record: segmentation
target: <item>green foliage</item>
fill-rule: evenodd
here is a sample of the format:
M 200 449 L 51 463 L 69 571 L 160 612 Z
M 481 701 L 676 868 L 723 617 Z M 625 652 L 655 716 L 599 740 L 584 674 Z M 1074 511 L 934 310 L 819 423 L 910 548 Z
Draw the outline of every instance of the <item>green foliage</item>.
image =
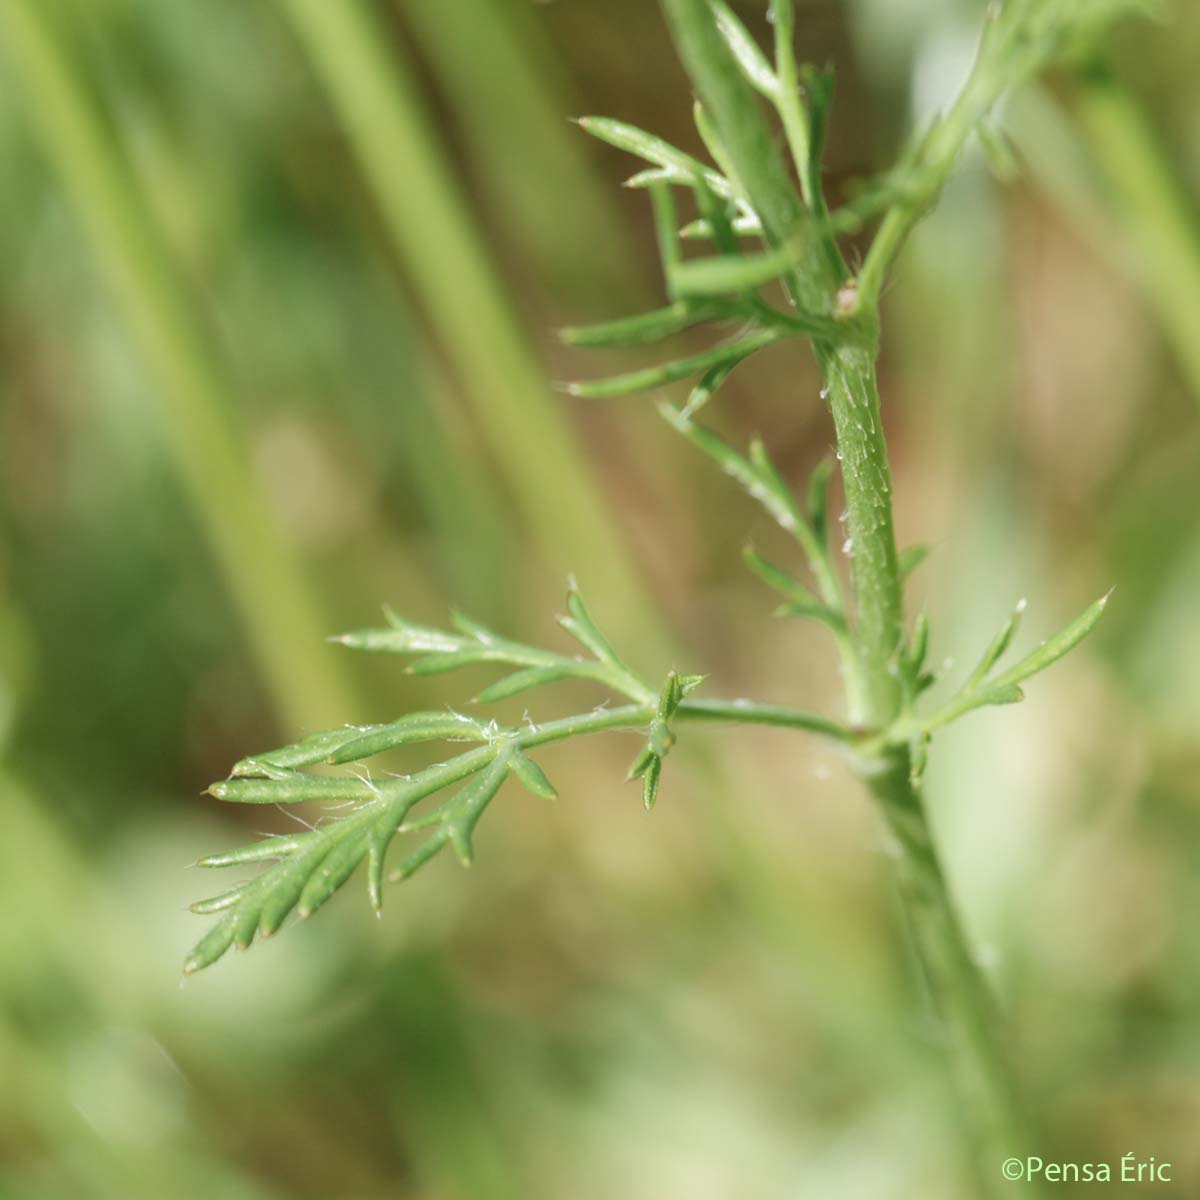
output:
M 568 613 L 559 619 L 560 626 L 589 652 L 590 658 L 564 655 L 507 640 L 462 613 L 452 613 L 453 632 L 418 626 L 386 610 L 388 628 L 350 632 L 332 640 L 359 651 L 420 656 L 406 668 L 408 674 L 421 675 L 437 674 L 467 666 L 488 663 L 521 668 L 476 695 L 476 702 L 490 702 L 514 696 L 531 688 L 569 678 L 590 679 L 641 703 L 655 694 L 629 670 L 594 623 L 580 594 L 572 583 L 567 596 Z
M 588 681 L 629 703 L 516 728 L 455 713 L 418 713 L 384 724 L 322 732 L 299 743 L 241 761 L 210 793 L 236 803 L 337 803 L 349 810 L 298 835 L 272 839 L 202 860 L 206 867 L 272 862 L 260 875 L 194 907 L 221 918 L 188 959 L 188 972 L 209 965 L 229 948 L 275 932 L 292 910 L 308 917 L 365 862 L 370 902 L 380 908 L 387 851 L 397 835 L 424 834 L 387 878 L 404 880 L 449 845 L 464 866 L 473 860 L 476 826 L 511 774 L 538 798 L 552 799 L 556 791 L 528 751 L 546 743 L 605 730 L 642 730 L 646 740 L 628 772 L 652 809 L 679 721 L 754 722 L 806 730 L 844 744 L 904 843 L 917 848 L 911 866 L 922 914 L 932 902 L 950 910 L 914 790 L 933 732 L 975 708 L 1018 701 L 1022 683 L 1070 651 L 1099 621 L 1104 600 L 1006 672 L 993 672 L 1015 635 L 1021 608 L 1000 631 L 954 698 L 927 717 L 917 709 L 933 678 L 925 666 L 931 630 L 923 614 L 902 638 L 902 582 L 927 555 L 923 546 L 898 554 L 892 533 L 890 480 L 874 375 L 882 281 L 911 229 L 935 197 L 969 136 L 982 129 L 1000 96 L 1095 32 L 1098 9 L 1065 0 L 1014 0 L 991 14 L 973 74 L 943 119 L 911 143 L 898 164 L 842 211 L 827 212 L 820 190 L 820 161 L 831 88 L 828 76 L 798 68 L 793 54 L 794 12 L 789 0 L 774 0 L 775 47 L 770 59 L 723 0 L 663 0 L 672 28 L 701 97 L 694 117 L 713 166 L 626 122 L 591 116 L 579 122 L 588 133 L 650 165 L 628 181 L 651 194 L 667 305 L 652 312 L 562 332 L 568 345 L 602 348 L 656 344 L 709 323 L 736 323 L 733 339 L 628 373 L 566 387 L 576 397 L 599 397 L 652 389 L 698 377 L 684 406 L 659 405 L 665 419 L 761 505 L 795 542 L 809 581 L 747 548 L 746 565 L 784 600 L 776 615 L 816 619 L 831 631 L 842 665 L 849 723 L 779 706 L 688 699 L 703 677 L 670 673 L 661 689 L 653 689 L 620 658 L 572 586 L 560 624 L 586 653 L 570 655 L 508 640 L 460 613 L 447 632 L 388 615 L 388 625 L 335 638 L 350 649 L 411 656 L 407 671 L 418 676 L 480 666 L 501 667 L 505 673 L 476 693 L 476 703 L 497 703 L 562 680 Z M 850 535 L 845 544 L 853 587 L 848 589 L 830 545 L 828 503 L 831 463 L 817 468 L 801 502 L 757 439 L 742 453 L 694 419 L 740 362 L 770 345 L 796 338 L 810 341 L 825 375 L 838 434 Z M 314 774 L 309 768 L 359 764 L 377 754 L 425 741 L 464 743 L 471 748 L 407 777 Z M 978 982 L 951 915 L 931 924 L 938 962 L 964 1003 L 973 1007 Z M 850 278 L 836 239 L 877 216 L 882 219 L 857 280 Z M 792 162 L 788 175 L 753 93 L 766 98 L 777 115 Z M 679 188 L 692 196 L 696 212 L 680 229 L 674 195 Z M 702 238 L 714 252 L 685 259 L 682 244 Z M 985 1045 L 972 1043 L 979 1071 L 990 1072 Z M 442 791 L 450 796 L 418 816 L 416 806 Z M 1106 18 L 1125 5 L 1103 4 Z M 972 1038 L 985 1026 L 971 1017 Z
M 330 730 L 237 762 L 229 779 L 211 785 L 208 794 L 223 801 L 246 804 L 315 804 L 329 807 L 309 832 L 270 838 L 200 859 L 200 867 L 219 868 L 274 863 L 258 876 L 192 906 L 199 915 L 221 914 L 220 920 L 194 948 L 183 969 L 190 974 L 212 964 L 234 945 L 245 950 L 256 936 L 271 936 L 293 910 L 303 919 L 313 914 L 365 861 L 368 896 L 376 912 L 381 908 L 387 851 L 397 835 L 426 834 L 385 878 L 403 881 L 449 846 L 465 867 L 473 860 L 475 827 L 510 775 L 540 800 L 553 800 L 558 793 L 528 750 L 551 742 L 611 730 L 643 731 L 647 741 L 629 776 L 642 779 L 645 805 L 651 807 L 658 795 L 663 761 L 675 739 L 670 723 L 677 720 L 751 722 L 803 729 L 842 741 L 850 736 L 838 723 L 803 711 L 739 702 L 686 702 L 703 677 L 671 673 L 658 692 L 632 673 L 595 622 L 579 592 L 572 585 L 559 623 L 587 654 L 573 656 L 507 640 L 461 612 L 452 615 L 452 631 L 421 626 L 389 613 L 387 627 L 351 632 L 333 640 L 365 652 L 416 656 L 407 671 L 420 675 L 480 666 L 515 668 L 477 693 L 475 702 L 489 705 L 568 678 L 590 682 L 633 702 L 542 722 L 511 726 L 451 711 L 415 713 L 389 723 Z M 470 746 L 456 756 L 407 776 L 373 778 L 362 763 L 380 754 L 427 741 Z M 410 815 L 420 803 L 459 784 L 459 789 L 426 813 Z M 327 775 L 305 769 L 357 765 L 356 774 Z
M 1020 684 L 1051 666 L 1081 642 L 1095 627 L 1103 615 L 1109 598 L 1106 594 L 1087 608 L 1081 615 L 1008 670 L 998 675 L 991 674 L 993 668 L 1008 649 L 1015 635 L 1026 606 L 1023 599 L 985 651 L 979 662 L 956 695 L 941 709 L 923 720 L 923 731 L 931 732 L 980 707 L 1015 703 L 1025 698 Z
M 703 682 L 703 675 L 681 676 L 671 671 L 661 692 L 655 714 L 651 722 L 645 746 L 631 765 L 628 779 L 643 779 L 643 797 L 645 809 L 650 810 L 654 805 L 657 797 L 663 761 L 676 741 L 669 723 L 674 717 L 684 698 Z

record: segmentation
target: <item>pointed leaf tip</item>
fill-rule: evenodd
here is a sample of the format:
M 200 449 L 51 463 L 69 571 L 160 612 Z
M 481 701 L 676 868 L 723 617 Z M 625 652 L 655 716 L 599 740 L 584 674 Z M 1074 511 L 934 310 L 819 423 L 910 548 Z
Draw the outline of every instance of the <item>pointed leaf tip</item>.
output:
M 544 799 L 553 800 L 559 797 L 557 791 L 538 763 L 519 751 L 514 751 L 511 766 L 512 772 L 527 789 L 535 795 Z
M 650 811 L 655 805 L 658 795 L 662 769 L 662 759 L 654 757 L 643 776 L 643 803 L 646 810 Z
M 744 25 L 723 0 L 709 0 L 709 6 L 716 20 L 718 30 L 735 60 L 739 69 L 751 86 L 768 98 L 777 98 L 780 92 L 780 82 L 765 55 Z
M 1111 588 L 1060 632 L 1049 639 L 1009 670 L 994 681 L 997 685 L 1018 684 L 1051 666 L 1073 649 L 1091 633 L 1103 615 L 1112 594 Z
M 214 925 L 195 947 L 185 961 L 183 971 L 185 975 L 191 975 L 213 964 L 222 957 L 233 943 L 236 924 L 236 916 L 229 916 Z
M 918 567 L 923 564 L 930 554 L 930 547 L 926 545 L 916 545 L 901 552 L 898 557 L 898 568 L 901 579 L 906 579 L 915 572 Z
M 655 757 L 654 753 L 650 745 L 645 745 L 632 763 L 627 774 L 626 781 L 630 782 L 645 775 Z

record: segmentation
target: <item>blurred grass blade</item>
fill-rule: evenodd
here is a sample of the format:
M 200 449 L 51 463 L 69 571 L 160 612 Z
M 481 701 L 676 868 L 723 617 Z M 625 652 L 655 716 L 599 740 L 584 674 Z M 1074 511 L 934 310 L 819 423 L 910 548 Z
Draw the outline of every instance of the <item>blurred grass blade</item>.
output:
M 542 372 L 514 315 L 513 305 L 495 269 L 396 41 L 385 38 L 372 8 L 361 0 L 277 0 L 302 42 L 355 151 L 401 263 L 412 282 L 420 304 L 453 352 L 453 363 L 500 465 L 552 569 L 566 575 L 581 546 L 586 546 L 596 592 L 637 629 L 655 624 L 644 589 L 606 515 L 606 508 L 560 410 L 546 390 Z
M 175 471 L 203 529 L 239 615 L 250 647 L 284 724 L 296 729 L 330 725 L 353 715 L 357 705 L 343 670 L 322 646 L 324 629 L 312 592 L 280 534 L 254 479 L 235 415 L 237 403 L 228 370 L 202 326 L 161 231 L 116 136 L 63 47 L 50 7 L 41 0 L 6 0 L 0 7 L 0 44 L 7 48 L 13 78 L 24 93 L 30 117 L 72 200 L 106 280 L 115 295 L 154 382 L 150 394 L 161 401 L 158 416 Z
M 505 0 L 456 0 L 452 3 L 400 0 L 399 8 L 453 113 L 470 161 L 511 234 L 521 255 L 537 265 L 537 274 L 566 290 L 628 295 L 641 284 L 636 247 L 612 197 L 589 158 L 587 145 L 563 119 L 563 114 L 579 110 L 574 79 L 542 13 L 534 6 Z M 546 196 L 570 196 L 570 204 L 555 205 L 553 220 L 547 220 Z M 497 137 L 496 114 L 502 112 L 507 130 L 520 130 L 519 136 Z
M 1188 382 L 1194 400 L 1200 404 L 1200 230 L 1196 207 L 1148 115 L 1103 61 L 1095 60 L 1080 75 L 1073 106 L 1089 139 L 1092 154 L 1101 167 L 1122 219 L 1119 236 L 1131 242 L 1135 253 L 1131 260 L 1149 304 L 1156 312 Z

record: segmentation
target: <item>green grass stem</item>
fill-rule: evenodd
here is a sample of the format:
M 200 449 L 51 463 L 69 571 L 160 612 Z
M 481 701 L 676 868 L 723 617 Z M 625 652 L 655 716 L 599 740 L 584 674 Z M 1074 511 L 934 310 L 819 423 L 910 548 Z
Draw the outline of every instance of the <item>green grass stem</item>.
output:
M 631 628 L 651 620 L 644 589 L 605 513 L 605 506 L 559 406 L 554 401 L 464 199 L 397 46 L 388 45 L 379 26 L 362 0 L 279 0 L 343 124 L 378 206 L 398 257 L 413 284 L 421 307 L 452 354 L 461 383 L 550 569 L 562 576 L 579 567 L 578 547 L 589 547 L 591 591 L 612 611 L 623 613 Z
M 229 371 L 203 325 L 116 132 L 102 115 L 66 49 L 48 6 L 39 0 L 11 0 L 0 7 L 0 38 L 38 134 L 70 197 L 104 277 L 118 301 L 152 379 L 157 418 L 175 472 L 199 520 L 237 610 L 253 655 L 282 721 L 295 731 L 346 719 L 357 707 L 347 676 L 321 644 L 325 626 L 311 589 L 254 481 Z

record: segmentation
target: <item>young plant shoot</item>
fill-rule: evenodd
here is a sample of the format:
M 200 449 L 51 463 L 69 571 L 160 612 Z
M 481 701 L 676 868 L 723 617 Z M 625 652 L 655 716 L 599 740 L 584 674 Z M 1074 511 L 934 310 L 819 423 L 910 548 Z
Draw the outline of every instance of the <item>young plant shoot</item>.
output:
M 1008 92 L 1078 49 L 1130 5 L 1126 0 L 1009 0 L 989 8 L 973 68 L 961 92 L 932 126 L 917 132 L 894 165 L 847 207 L 828 209 L 822 193 L 822 154 L 831 80 L 795 59 L 796 16 L 792 0 L 771 0 L 769 51 L 722 0 L 661 0 L 666 19 L 696 95 L 695 120 L 711 164 L 621 121 L 587 116 L 580 127 L 638 161 L 629 186 L 646 191 L 653 208 L 666 295 L 656 311 L 562 333 L 573 347 L 650 345 L 697 326 L 716 326 L 711 348 L 627 374 L 568 385 L 577 397 L 609 397 L 693 381 L 682 403 L 659 401 L 664 419 L 761 505 L 795 542 L 796 564 L 778 565 L 747 548 L 746 565 L 781 599 L 780 615 L 813 618 L 827 628 L 840 659 L 846 699 L 840 716 L 712 696 L 701 673 L 648 680 L 613 647 L 573 586 L 559 622 L 568 640 L 550 650 L 514 642 L 458 613 L 449 630 L 426 628 L 388 614 L 387 625 L 336 639 L 352 650 L 406 656 L 415 676 L 484 664 L 497 670 L 471 712 L 422 712 L 386 724 L 336 729 L 242 761 L 209 792 L 224 801 L 253 804 L 328 803 L 330 817 L 310 831 L 271 838 L 200 860 L 205 868 L 269 864 L 262 872 L 192 907 L 218 919 L 184 963 L 188 974 L 210 966 L 229 949 L 275 933 L 292 911 L 308 918 L 364 863 L 369 899 L 378 910 L 388 881 L 403 881 L 447 847 L 467 866 L 480 820 L 509 780 L 544 799 L 556 794 L 535 756 L 548 743 L 615 731 L 637 731 L 645 738 L 628 771 L 649 810 L 659 796 L 666 757 L 691 723 L 762 724 L 835 742 L 874 800 L 895 841 L 898 882 L 951 1059 L 982 1146 L 1017 1152 L 1021 1111 L 1012 1094 L 995 1005 L 964 938 L 919 790 L 932 736 L 973 709 L 1019 702 L 1023 685 L 1072 649 L 1100 621 L 1105 596 L 1012 666 L 1003 665 L 1026 605 L 1020 604 L 952 696 L 930 710 L 921 701 L 931 682 L 928 621 L 904 612 L 903 583 L 925 552 L 898 550 L 893 532 L 892 485 L 876 380 L 881 298 L 898 255 L 972 138 L 994 138 L 997 104 Z M 846 498 L 845 577 L 833 551 L 826 496 L 832 468 L 819 468 L 803 496 L 794 495 L 759 441 L 742 450 L 719 437 L 699 419 L 733 369 L 770 344 L 807 340 L 823 376 Z M 487 718 L 486 705 L 569 679 L 595 686 L 598 708 L 507 727 Z M 452 756 L 407 776 L 371 780 L 359 764 L 387 750 L 433 741 L 451 743 Z M 848 268 L 840 239 L 876 228 L 858 272 Z

